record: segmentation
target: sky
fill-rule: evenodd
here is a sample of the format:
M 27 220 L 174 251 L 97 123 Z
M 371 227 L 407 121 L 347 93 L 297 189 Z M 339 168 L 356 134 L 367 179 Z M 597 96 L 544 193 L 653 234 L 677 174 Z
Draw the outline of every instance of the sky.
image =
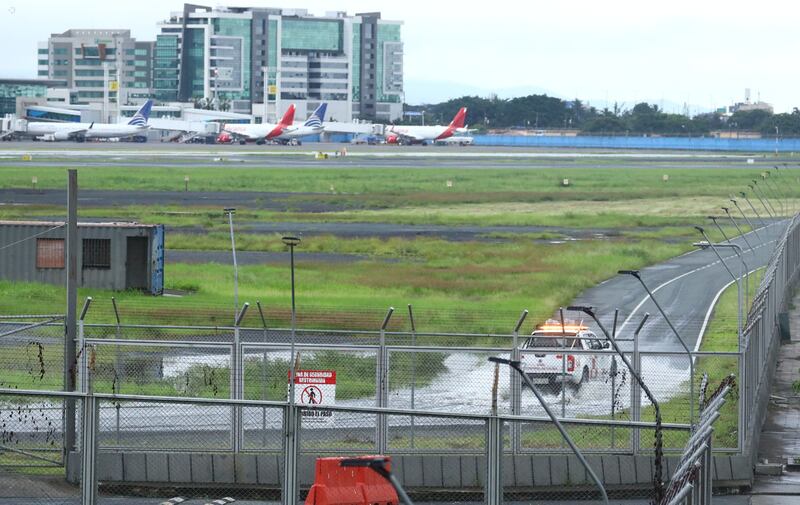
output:
M 598 105 L 616 101 L 629 108 L 641 100 L 663 105 L 667 111 L 681 112 L 685 102 L 693 113 L 743 101 L 745 88 L 751 88 L 751 96 L 773 104 L 777 112 L 789 112 L 800 103 L 797 25 L 800 19 L 800 2 L 717 0 L 675 0 L 654 2 L 637 0 L 577 1 L 573 0 L 472 2 L 468 0 L 435 2 L 412 0 L 385 2 L 351 0 L 194 1 L 206 5 L 241 5 L 307 8 L 313 15 L 336 9 L 353 13 L 380 11 L 383 18 L 403 21 L 404 60 L 406 101 L 411 104 L 433 102 L 466 94 L 512 96 L 537 92 L 568 99 L 577 98 Z M 46 40 L 49 34 L 73 28 L 129 29 L 138 40 L 154 40 L 157 31 L 156 22 L 181 9 L 183 2 L 172 0 L 109 1 L 105 0 L 0 0 L 0 77 L 35 78 L 37 42 Z

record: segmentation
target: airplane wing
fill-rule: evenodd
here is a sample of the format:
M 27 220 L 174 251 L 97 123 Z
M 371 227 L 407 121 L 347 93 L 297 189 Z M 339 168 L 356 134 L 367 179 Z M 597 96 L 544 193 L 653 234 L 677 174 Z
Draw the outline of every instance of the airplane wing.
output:
M 245 133 L 235 131 L 223 128 L 222 131 L 228 134 L 236 140 L 257 140 L 262 138 L 264 136 L 254 137 Z
M 403 139 L 415 141 L 420 141 L 425 140 L 425 139 L 419 136 L 413 134 L 409 132 L 397 132 L 393 131 L 389 133 L 391 133 Z
M 68 130 L 60 132 L 62 135 L 66 135 L 67 138 L 73 138 L 86 133 L 89 131 L 89 128 L 80 128 L 78 129 Z

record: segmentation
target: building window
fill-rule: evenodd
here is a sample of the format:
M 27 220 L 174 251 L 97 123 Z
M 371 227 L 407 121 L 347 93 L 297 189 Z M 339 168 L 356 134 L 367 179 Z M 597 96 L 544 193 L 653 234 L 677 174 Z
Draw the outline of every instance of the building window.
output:
M 110 239 L 83 239 L 83 269 L 92 268 L 109 269 L 111 261 L 111 243 Z
M 65 258 L 64 239 L 50 239 L 38 238 L 37 243 L 36 268 L 50 268 L 63 269 L 65 266 Z

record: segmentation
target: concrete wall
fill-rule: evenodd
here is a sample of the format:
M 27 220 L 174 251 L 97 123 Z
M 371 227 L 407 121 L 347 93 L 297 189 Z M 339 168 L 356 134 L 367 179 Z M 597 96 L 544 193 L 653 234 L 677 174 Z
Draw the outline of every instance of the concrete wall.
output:
M 98 456 L 97 475 L 101 484 L 203 485 L 207 486 L 256 484 L 270 488 L 280 488 L 283 477 L 282 454 L 264 454 L 129 452 L 100 452 Z M 485 484 L 486 462 L 485 456 L 455 455 L 393 455 L 393 471 L 404 486 L 409 489 L 449 490 L 481 490 Z M 543 491 L 562 489 L 566 486 L 591 486 L 591 481 L 575 456 L 555 455 L 510 455 L 503 458 L 504 491 Z M 608 488 L 649 488 L 652 484 L 653 458 L 649 456 L 617 455 L 588 455 L 589 464 Z M 751 463 L 747 456 L 721 456 L 714 457 L 714 487 L 737 487 L 750 484 L 753 476 Z M 310 487 L 314 480 L 315 455 L 301 455 L 298 461 L 298 477 L 302 488 Z M 80 453 L 71 452 L 69 456 L 71 472 L 67 477 L 70 482 L 78 482 L 80 474 Z M 665 478 L 670 476 L 677 468 L 679 456 L 665 458 Z

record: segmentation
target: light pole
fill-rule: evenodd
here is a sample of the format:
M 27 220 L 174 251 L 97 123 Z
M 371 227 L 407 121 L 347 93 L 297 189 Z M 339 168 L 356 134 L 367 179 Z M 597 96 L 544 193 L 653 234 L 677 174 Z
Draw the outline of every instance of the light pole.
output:
M 621 270 L 617 273 L 624 275 L 629 275 L 637 279 L 645 290 L 661 314 L 687 354 L 689 358 L 690 378 L 690 424 L 693 424 L 694 418 L 694 360 L 691 352 L 683 339 L 679 334 L 674 326 L 656 299 L 651 291 L 643 280 L 638 270 Z
M 758 186 L 756 180 L 751 180 L 752 184 L 748 185 L 748 186 L 762 204 L 767 213 L 770 218 L 774 219 L 776 213 L 774 207 L 767 197 L 761 188 L 756 189 Z
M 761 238 L 756 229 L 756 228 L 746 215 L 739 206 L 737 200 L 731 196 L 730 200 L 739 211 L 744 219 L 748 222 L 748 224 L 751 228 L 751 229 L 759 240 L 761 240 Z M 751 249 L 755 255 L 755 253 L 751 245 Z
M 780 187 L 778 183 L 773 180 L 773 172 L 768 170 L 761 175 L 764 181 L 775 195 L 776 194 L 779 200 L 783 215 L 789 217 L 789 203 L 785 192 Z M 776 165 L 775 170 L 776 168 L 775 174 L 779 173 Z
M 745 235 L 741 229 L 738 224 L 731 215 L 729 207 L 720 207 L 726 214 L 730 220 L 736 228 L 738 232 L 740 237 L 744 240 L 748 247 L 753 253 L 755 256 L 755 252 L 752 245 L 749 242 Z
M 747 198 L 747 196 L 745 192 L 740 192 L 739 194 L 743 197 L 755 214 L 757 218 L 761 223 L 763 228 L 767 229 L 767 226 L 765 222 L 753 205 L 751 201 Z
M 235 241 L 233 223 L 233 215 L 237 209 L 234 208 L 225 208 L 224 211 L 228 216 L 233 260 L 234 274 L 234 305 L 235 309 L 234 314 L 235 319 L 238 315 L 238 268 L 235 245 Z
M 692 244 L 696 247 L 711 248 L 721 263 L 737 285 L 738 308 L 737 315 L 737 333 L 739 344 L 741 344 L 742 328 L 742 286 L 739 277 L 736 277 L 730 269 L 725 261 L 719 253 L 717 247 L 729 247 L 735 244 L 713 244 L 703 228 L 699 226 L 695 226 L 695 229 L 702 235 L 705 240 L 705 243 L 698 243 Z M 741 259 L 744 270 L 741 277 L 744 277 L 747 271 L 746 264 Z
M 772 195 L 776 200 L 779 203 L 780 215 L 784 216 L 788 215 L 788 209 L 786 205 L 785 199 L 782 199 L 783 193 L 777 189 L 777 185 L 772 183 L 771 178 L 771 171 L 766 171 L 760 175 L 762 175 L 762 179 L 764 186 L 768 188 Z
M 787 180 L 784 180 L 784 172 L 780 171 L 779 167 L 775 165 L 776 172 L 781 180 L 781 182 L 785 182 L 784 187 L 785 191 L 784 193 L 788 211 L 787 215 L 794 212 L 793 207 L 794 207 L 791 200 L 792 199 L 792 195 L 789 189 L 791 186 L 791 181 Z M 788 164 L 784 163 L 784 168 L 788 170 Z
M 291 289 L 291 343 L 290 384 L 290 403 L 294 404 L 295 362 L 296 326 L 296 313 L 295 288 L 294 248 L 302 242 L 300 238 L 293 236 L 284 236 L 281 241 L 290 248 Z
M 779 132 L 779 128 L 776 124 L 775 129 L 776 133 L 775 142 L 775 155 L 777 158 L 778 154 Z

